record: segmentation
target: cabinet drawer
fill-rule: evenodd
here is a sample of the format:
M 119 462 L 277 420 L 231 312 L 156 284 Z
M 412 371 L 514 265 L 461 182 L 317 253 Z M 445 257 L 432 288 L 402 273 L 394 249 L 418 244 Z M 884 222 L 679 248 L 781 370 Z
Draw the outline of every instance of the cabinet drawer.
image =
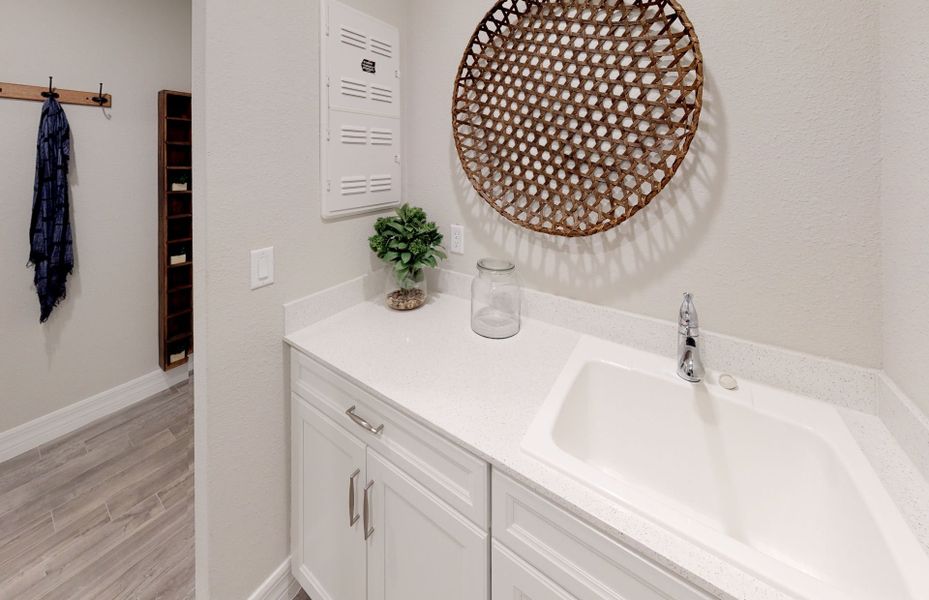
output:
M 358 437 L 363 442 L 400 467 L 419 483 L 486 531 L 489 524 L 489 465 L 408 417 L 296 350 L 291 350 L 291 377 L 293 393 L 310 403 Z M 379 433 L 373 433 L 352 420 L 345 412 L 353 406 L 355 415 L 375 428 L 383 426 Z
M 492 543 L 492 599 L 497 600 L 577 600 L 541 573 L 526 563 L 497 541 Z
M 493 537 L 538 570 L 544 573 L 569 594 L 579 600 L 713 600 L 710 596 L 600 532 L 509 478 L 495 471 L 493 475 L 492 490 Z

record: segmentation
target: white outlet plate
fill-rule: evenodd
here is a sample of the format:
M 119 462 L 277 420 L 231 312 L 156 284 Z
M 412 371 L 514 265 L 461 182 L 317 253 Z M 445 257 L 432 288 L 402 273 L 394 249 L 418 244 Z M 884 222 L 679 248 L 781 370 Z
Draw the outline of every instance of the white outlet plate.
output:
M 464 254 L 464 226 L 453 224 L 450 227 L 450 233 L 449 248 L 450 252 L 457 254 Z
M 274 247 L 267 248 L 251 251 L 251 289 L 253 290 L 274 284 Z

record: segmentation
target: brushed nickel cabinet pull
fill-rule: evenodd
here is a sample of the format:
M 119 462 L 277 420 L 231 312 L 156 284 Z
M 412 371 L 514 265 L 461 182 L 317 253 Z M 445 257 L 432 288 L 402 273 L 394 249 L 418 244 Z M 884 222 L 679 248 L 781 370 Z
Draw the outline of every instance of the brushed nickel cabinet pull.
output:
M 370 525 L 369 493 L 375 482 L 371 480 L 364 489 L 363 504 L 363 517 L 364 539 L 367 540 L 374 534 L 374 527 Z
M 350 417 L 355 423 L 374 435 L 379 435 L 384 429 L 384 425 L 382 424 L 376 427 L 371 424 L 363 418 L 359 416 L 355 413 L 356 406 L 353 406 L 346 411 L 346 415 Z
M 361 517 L 356 513 L 355 502 L 355 497 L 356 479 L 360 474 L 360 469 L 356 469 L 349 479 L 349 528 L 353 527 Z

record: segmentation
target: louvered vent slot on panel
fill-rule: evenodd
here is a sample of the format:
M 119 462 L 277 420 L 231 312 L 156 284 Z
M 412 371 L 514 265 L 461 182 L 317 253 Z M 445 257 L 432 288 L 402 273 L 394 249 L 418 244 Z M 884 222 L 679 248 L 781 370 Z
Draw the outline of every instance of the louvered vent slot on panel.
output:
M 363 82 L 346 78 L 342 78 L 341 83 L 341 93 L 346 96 L 357 98 L 366 99 L 368 96 L 368 86 Z
M 393 132 L 388 129 L 382 129 L 374 128 L 370 130 L 370 144 L 377 146 L 393 146 Z
M 370 38 L 370 50 L 375 54 L 388 58 L 392 58 L 393 54 L 393 44 L 374 38 Z
M 361 127 L 343 126 L 341 129 L 341 140 L 343 144 L 352 144 L 363 145 L 368 143 L 368 129 Z
M 378 102 L 391 103 L 393 100 L 393 89 L 372 85 L 370 91 L 371 99 Z
M 325 102 L 321 119 L 325 134 L 321 141 L 323 193 L 322 212 L 324 217 L 336 217 L 398 205 L 401 199 L 402 180 L 400 150 L 401 146 L 400 50 L 398 29 L 335 0 L 324 1 L 321 89 Z
M 392 188 L 392 176 L 388 175 L 377 175 L 375 176 L 371 176 L 370 181 L 369 190 L 372 192 L 389 192 Z
M 368 181 L 366 177 L 362 176 L 357 176 L 355 177 L 343 177 L 341 181 L 340 192 L 343 195 L 352 195 L 363 194 L 368 191 Z
M 362 33 L 344 26 L 340 28 L 340 38 L 341 42 L 347 45 L 355 47 L 363 50 L 367 49 L 368 40 L 367 36 Z

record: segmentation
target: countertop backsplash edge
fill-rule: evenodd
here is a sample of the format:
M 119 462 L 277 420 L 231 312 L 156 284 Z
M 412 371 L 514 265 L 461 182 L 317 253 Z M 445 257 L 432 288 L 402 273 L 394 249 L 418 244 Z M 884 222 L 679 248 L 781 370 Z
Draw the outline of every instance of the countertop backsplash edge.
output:
M 863 367 L 719 334 L 704 329 L 705 361 L 710 368 L 825 401 L 841 407 L 880 417 L 925 477 L 929 480 L 929 422 L 882 371 Z M 523 288 L 523 310 L 524 316 L 656 354 L 673 357 L 677 329 L 674 323 L 530 289 Z M 384 292 L 385 271 L 377 270 L 284 305 L 285 335 L 289 335 L 362 302 L 370 300 Z M 428 289 L 469 300 L 472 276 L 451 270 L 435 269 L 428 274 Z
M 929 481 L 929 420 L 911 399 L 905 395 L 887 374 L 882 372 L 878 380 L 879 408 L 879 417 L 922 475 Z
M 808 396 L 873 415 L 878 415 L 878 371 L 817 356 L 715 333 L 703 327 L 701 334 L 704 344 L 704 359 L 708 368 L 732 374 L 802 395 Z M 523 288 L 523 310 L 524 316 L 649 352 L 673 358 L 676 347 L 677 327 L 675 323 L 530 289 Z M 471 276 L 444 269 L 432 274 L 430 281 L 431 288 L 469 300 Z

